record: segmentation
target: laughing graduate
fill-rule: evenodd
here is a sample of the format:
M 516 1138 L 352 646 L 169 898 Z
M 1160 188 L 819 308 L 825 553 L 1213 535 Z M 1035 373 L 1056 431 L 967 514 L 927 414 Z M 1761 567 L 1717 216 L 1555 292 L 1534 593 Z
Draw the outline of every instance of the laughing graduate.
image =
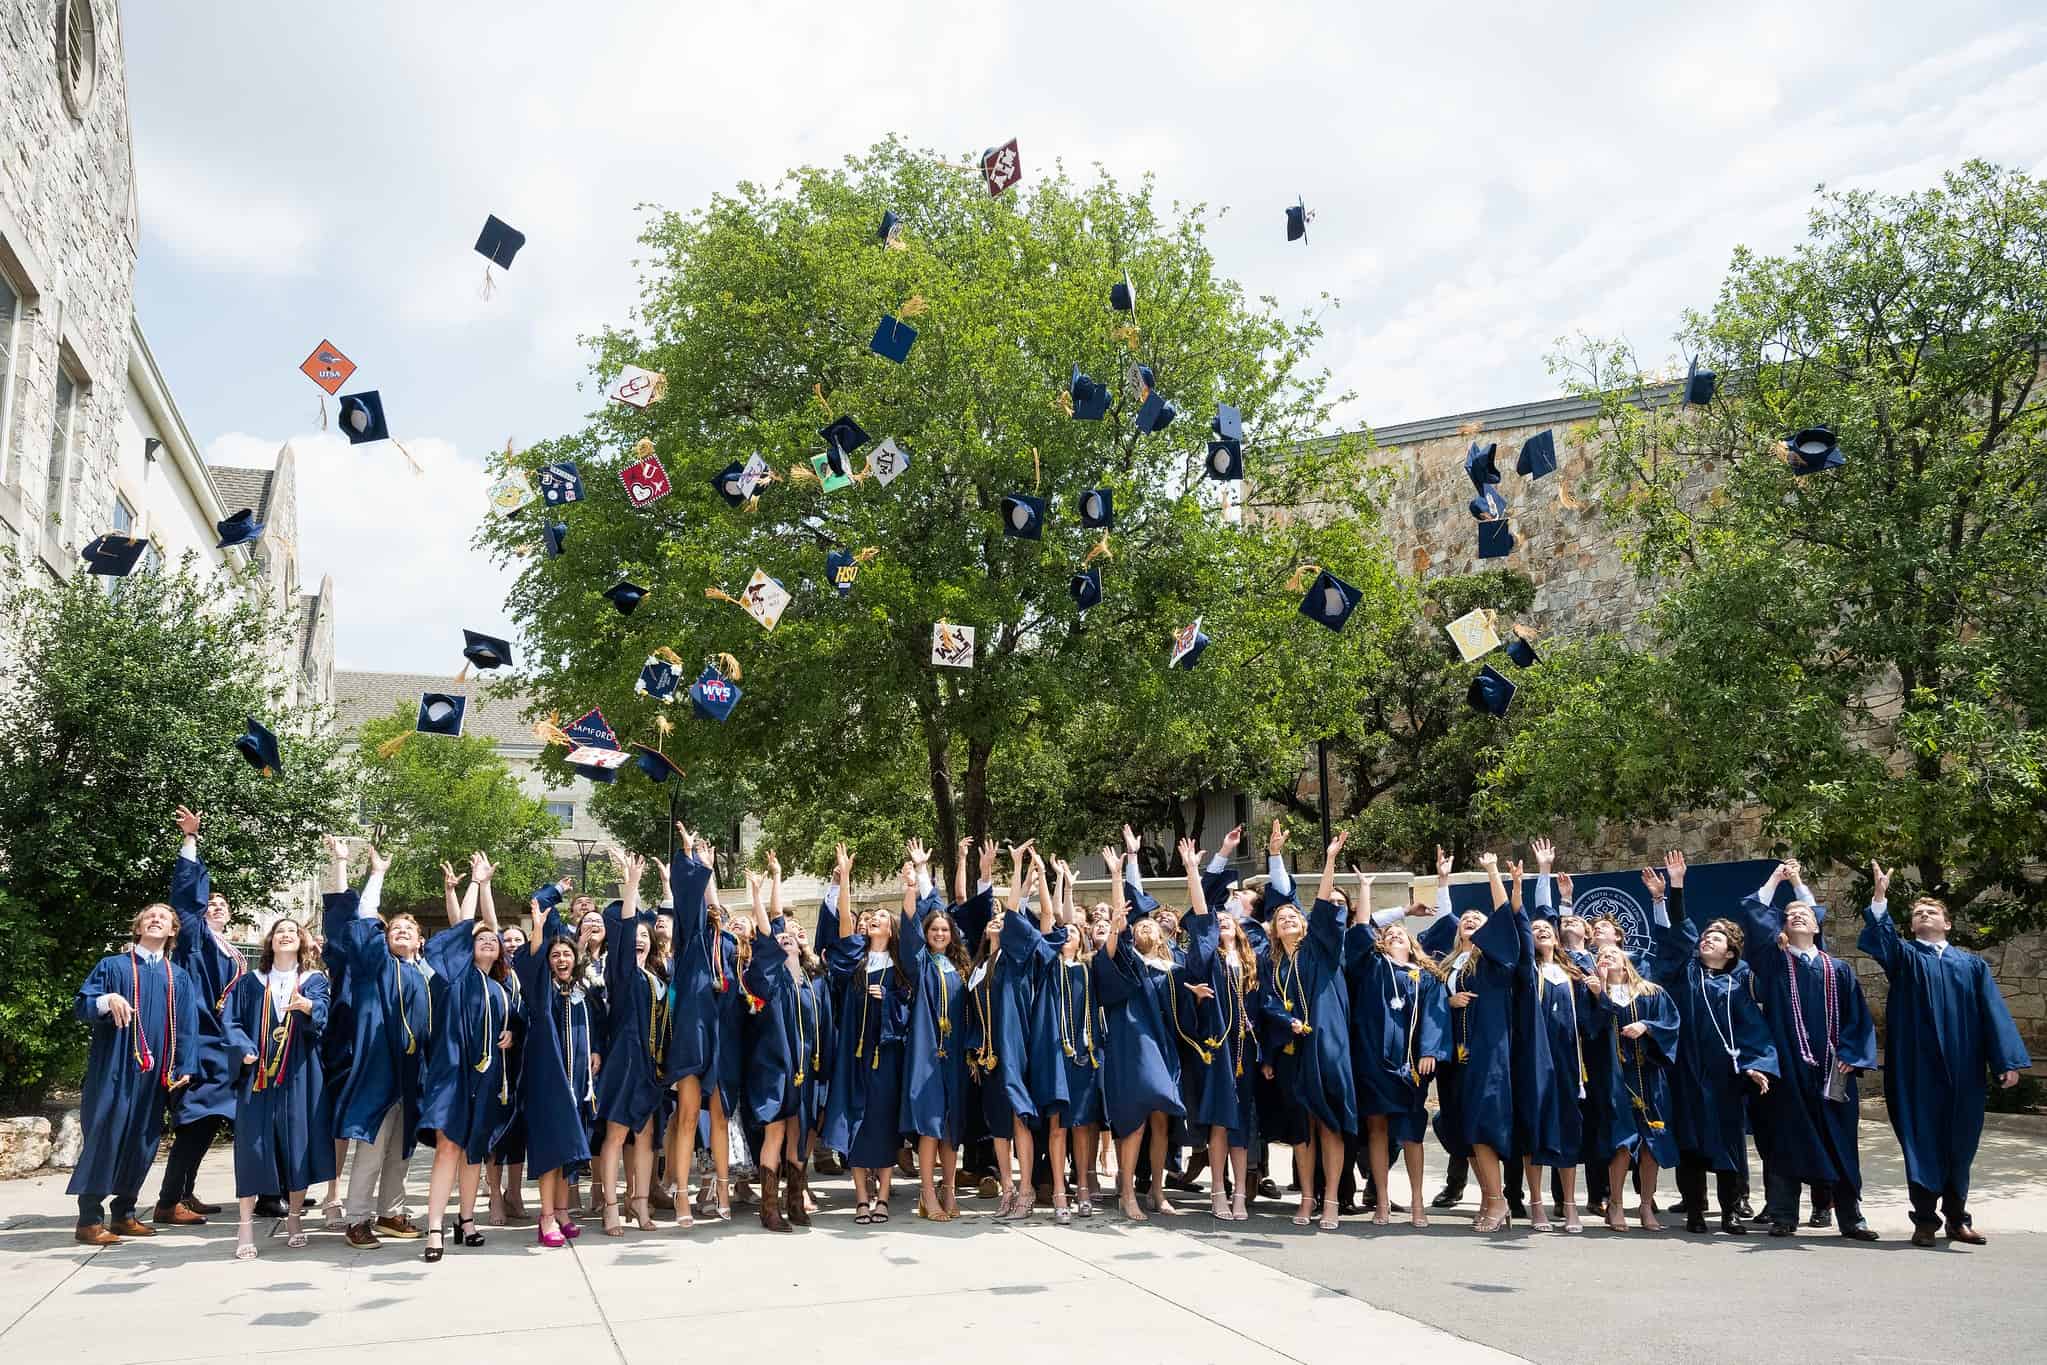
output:
M 329 982 L 320 969 L 319 953 L 294 917 L 277 919 L 266 933 L 255 973 L 241 975 L 228 997 L 225 1017 L 230 1039 L 240 1051 L 236 1109 L 233 1122 L 235 1182 L 240 1213 L 236 1259 L 253 1259 L 257 1253 L 252 1224 L 259 1196 L 287 1198 L 287 1245 L 296 1249 L 308 1243 L 299 1223 L 308 1188 L 335 1175 L 331 1110 L 324 1100 L 319 1044 L 329 1019 Z
M 910 978 L 896 940 L 899 919 L 885 910 L 859 915 L 859 930 L 850 934 L 852 854 L 842 843 L 836 849 L 835 879 L 820 909 L 818 933 L 824 944 L 838 1037 L 820 1140 L 827 1146 L 845 1153 L 853 1173 L 857 1205 L 855 1223 L 888 1222 L 890 1187 L 896 1159 L 904 1074 L 904 1053 L 910 1018 Z
M 970 899 L 971 908 L 945 906 L 931 882 L 928 855 L 920 841 L 911 840 L 899 935 L 902 958 L 910 986 L 898 1128 L 916 1139 L 920 1192 L 917 1215 L 931 1221 L 950 1221 L 960 1216 L 956 1190 L 958 1148 L 964 1132 L 967 1051 L 965 982 L 972 964 L 957 922 L 962 913 L 984 923 L 992 910 L 993 887 L 984 883 Z M 959 841 L 954 884 L 964 891 L 971 838 Z
M 1126 898 L 1126 885 L 1112 874 L 1108 935 L 1091 962 L 1093 991 L 1105 1010 L 1107 1023 L 1103 1080 L 1106 1117 L 1115 1141 L 1120 1204 L 1125 1216 L 1138 1222 L 1146 1219 L 1136 1200 L 1134 1178 L 1139 1148 L 1150 1135 L 1154 1184 L 1154 1209 L 1164 1208 L 1165 1134 L 1167 1118 L 1184 1115 L 1177 1078 L 1177 1051 L 1174 1036 L 1161 1008 L 1161 994 L 1153 978 L 1164 978 L 1172 962 L 1157 926 L 1147 915 L 1132 930 Z M 1103 848 L 1104 865 L 1114 870 L 1121 862 L 1114 848 Z M 1134 848 L 1135 840 L 1126 827 L 1126 843 Z

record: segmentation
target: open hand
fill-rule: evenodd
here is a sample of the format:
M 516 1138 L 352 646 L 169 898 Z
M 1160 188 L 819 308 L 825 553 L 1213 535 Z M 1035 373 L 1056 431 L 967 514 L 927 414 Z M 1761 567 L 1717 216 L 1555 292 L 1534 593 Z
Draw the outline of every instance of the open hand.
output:
M 928 865 L 930 854 L 920 839 L 912 838 L 907 841 L 906 850 L 910 861 L 914 867 L 921 869 Z
M 1276 816 L 1272 822 L 1268 838 L 1268 856 L 1276 856 L 1283 853 L 1288 837 L 1288 833 L 1281 821 Z
M 1665 859 L 1665 868 L 1670 886 L 1679 889 L 1683 888 L 1687 866 L 1685 857 L 1682 850 L 1668 850 Z
M 1213 988 L 1206 984 L 1187 982 L 1182 986 L 1197 998 L 1203 1001 L 1210 1001 L 1216 996 Z
M 110 1003 L 108 1016 L 117 1029 L 127 1029 L 134 1018 L 134 1009 L 131 1003 L 124 997 L 116 995 Z
M 1183 869 L 1192 869 L 1196 867 L 1200 859 L 1200 851 L 1194 840 L 1190 838 L 1183 838 L 1178 841 L 1177 849 Z
M 372 845 L 367 847 L 369 871 L 374 874 L 381 874 L 387 871 L 391 861 L 390 857 Z
M 1891 874 L 1873 859 L 1871 863 L 1872 883 L 1872 902 L 1886 902 Z
M 196 838 L 199 832 L 202 817 L 181 804 L 176 808 L 175 821 L 183 837 Z
M 1234 857 L 1235 853 L 1241 842 L 1244 832 L 1242 825 L 1234 826 L 1224 837 L 1221 845 L 1220 854 L 1227 860 Z
M 1539 874 L 1551 872 L 1555 853 L 1554 843 L 1545 837 L 1539 837 L 1531 841 L 1531 850 L 1536 859 Z
M 1766 1074 L 1756 1070 L 1749 1070 L 1745 1074 L 1756 1087 L 1759 1094 L 1767 1094 L 1769 1089 L 1769 1078 Z
M 1666 888 L 1663 876 L 1652 867 L 1645 866 L 1641 870 L 1641 881 L 1654 902 L 1664 900 L 1666 895 Z
M 1447 879 L 1452 873 L 1454 866 L 1454 858 L 1447 854 L 1439 844 L 1435 849 L 1437 875 L 1439 879 Z

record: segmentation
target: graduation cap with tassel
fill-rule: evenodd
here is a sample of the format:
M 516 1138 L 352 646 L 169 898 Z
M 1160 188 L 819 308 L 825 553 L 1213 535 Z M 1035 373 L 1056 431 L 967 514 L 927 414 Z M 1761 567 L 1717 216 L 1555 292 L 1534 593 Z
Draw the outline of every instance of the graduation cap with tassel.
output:
M 657 736 L 655 744 L 650 746 L 635 741 L 632 745 L 634 764 L 655 783 L 666 783 L 671 776 L 682 775 L 684 770 L 664 753 L 663 748 L 666 737 L 674 728 L 667 716 L 658 715 L 653 719 Z
M 319 402 L 319 430 L 326 431 L 328 423 L 325 398 L 334 396 L 355 372 L 358 366 L 324 337 L 298 368 L 324 392 Z

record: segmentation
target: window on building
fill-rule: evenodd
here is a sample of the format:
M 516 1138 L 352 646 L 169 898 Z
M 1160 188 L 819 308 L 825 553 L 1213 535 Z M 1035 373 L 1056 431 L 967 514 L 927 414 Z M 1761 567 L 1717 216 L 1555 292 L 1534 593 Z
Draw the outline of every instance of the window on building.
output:
M 561 828 L 566 829 L 573 825 L 575 809 L 572 802 L 562 801 L 549 801 L 545 803 L 547 812 L 550 816 L 557 820 Z
M 129 536 L 133 534 L 136 521 L 136 513 L 124 497 L 116 495 L 111 529 L 120 535 Z M 139 571 L 152 572 L 160 568 L 164 560 L 153 541 L 145 549 L 137 566 Z M 127 581 L 125 577 L 116 575 L 106 575 L 103 580 L 110 593 L 118 593 L 121 585 Z
M 83 118 L 95 89 L 97 70 L 96 25 L 92 0 L 59 0 L 56 10 L 57 22 L 57 59 L 61 84 L 68 109 L 74 118 Z
M 18 349 L 18 321 L 21 310 L 19 294 L 4 274 L 0 274 L 0 482 L 11 486 L 16 478 L 11 437 L 13 422 L 13 398 L 15 386 L 14 357 Z
M 68 503 L 79 387 L 70 372 L 60 365 L 56 385 L 45 503 L 46 526 L 54 543 L 69 510 Z

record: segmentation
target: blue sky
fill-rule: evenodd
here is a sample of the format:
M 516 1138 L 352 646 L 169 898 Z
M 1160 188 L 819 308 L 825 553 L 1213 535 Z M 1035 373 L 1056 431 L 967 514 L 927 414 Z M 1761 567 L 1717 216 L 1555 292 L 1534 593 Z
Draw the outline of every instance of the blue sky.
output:
M 228 2 L 122 6 L 143 235 L 136 308 L 190 427 L 216 462 L 263 464 L 289 439 L 300 457 L 303 571 L 336 576 L 342 666 L 438 672 L 458 649 L 460 627 L 501 627 L 505 577 L 467 546 L 483 507 L 482 454 L 577 427 L 596 402 L 578 335 L 623 318 L 637 297 L 634 246 L 644 202 L 686 210 L 741 178 L 771 181 L 790 165 L 831 163 L 891 132 L 955 155 L 1018 136 L 1028 177 L 1052 161 L 1157 176 L 1164 197 L 1231 207 L 1210 239 L 1226 271 L 1290 309 L 1338 295 L 1321 359 L 1356 397 L 1346 425 L 1382 424 L 1540 397 L 1558 390 L 1543 361 L 1559 334 L 1627 335 L 1650 358 L 1666 356 L 1681 308 L 1708 305 L 1735 244 L 1782 251 L 1799 236 L 1815 185 L 1920 188 L 1969 155 L 2047 173 L 2047 15 L 2020 3 L 1465 4 L 1436 8 L 1335 3 L 1094 5 L 897 3 L 712 7 L 628 0 L 584 8 L 536 3 L 355 3 L 343 11 Z M 381 389 L 394 431 L 428 467 L 418 480 L 387 447 L 365 456 L 315 432 L 319 393 L 295 368 L 324 335 L 362 366 L 352 386 Z M 529 244 L 488 303 L 472 241 L 492 211 L 528 232 Z M 1306 247 L 1284 243 L 1281 210 L 1299 192 L 1318 213 Z

